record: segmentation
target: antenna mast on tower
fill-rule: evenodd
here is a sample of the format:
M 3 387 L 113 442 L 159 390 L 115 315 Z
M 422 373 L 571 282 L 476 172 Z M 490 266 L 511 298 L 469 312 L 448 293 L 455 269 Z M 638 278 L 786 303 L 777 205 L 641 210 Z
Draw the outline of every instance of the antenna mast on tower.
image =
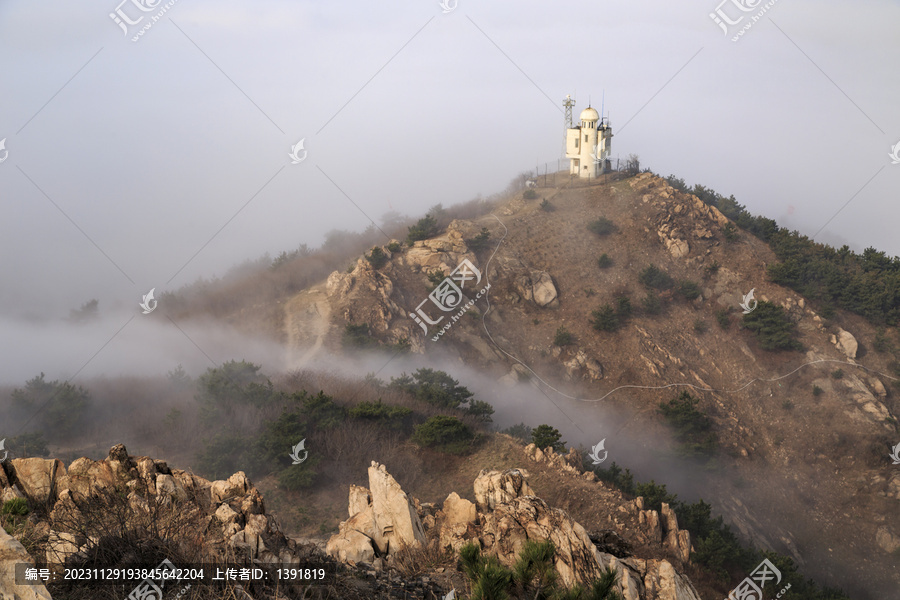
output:
M 564 100 L 563 105 L 565 108 L 565 124 L 567 129 L 573 128 L 573 118 L 572 109 L 575 104 L 575 100 L 571 99 L 571 95 L 567 95 Z

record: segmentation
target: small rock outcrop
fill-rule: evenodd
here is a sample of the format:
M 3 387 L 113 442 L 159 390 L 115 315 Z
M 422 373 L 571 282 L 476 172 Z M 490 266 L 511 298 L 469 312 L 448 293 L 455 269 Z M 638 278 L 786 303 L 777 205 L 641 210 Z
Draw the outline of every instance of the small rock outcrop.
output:
M 625 600 L 700 600 L 690 581 L 678 573 L 672 563 L 664 559 L 641 559 L 632 556 L 630 544 L 614 531 L 589 532 L 563 510 L 551 507 L 534 493 L 527 481 L 528 472 L 523 469 L 481 471 L 473 483 L 474 503 L 454 493 L 450 493 L 440 508 L 408 498 L 381 465 L 374 463 L 369 472 L 371 490 L 351 485 L 349 496 L 351 518 L 340 525 L 340 532 L 328 540 L 327 553 L 345 562 L 377 564 L 392 546 L 383 547 L 378 544 L 378 533 L 387 525 L 373 508 L 384 489 L 397 510 L 391 511 L 391 519 L 400 518 L 404 525 L 391 523 L 392 531 L 412 532 L 414 543 L 427 543 L 426 538 L 417 536 L 417 519 L 407 518 L 405 507 L 413 507 L 433 537 L 430 543 L 457 552 L 466 543 L 477 543 L 485 553 L 496 556 L 501 564 L 512 568 L 527 541 L 551 540 L 555 548 L 554 564 L 562 583 L 569 587 L 595 580 L 608 566 L 620 573 L 618 588 Z M 689 558 L 690 540 L 687 532 L 679 531 L 674 512 L 664 504 L 662 524 L 656 511 L 642 511 L 643 503 L 633 509 L 647 514 L 646 518 L 654 521 L 659 544 L 668 548 L 685 562 Z M 540 450 L 531 445 L 525 451 L 532 459 L 562 466 L 578 476 L 579 453 L 573 449 L 565 455 L 555 453 L 552 449 Z
M 285 537 L 272 517 L 266 514 L 262 496 L 241 471 L 222 481 L 209 481 L 185 471 L 171 468 L 163 461 L 129 455 L 124 445 L 119 444 L 111 448 L 107 458 L 99 461 L 83 458 L 73 461 L 67 470 L 60 460 L 16 459 L 0 465 L 0 494 L 3 498 L 24 497 L 33 510 L 37 505 L 49 507 L 49 516 L 39 524 L 46 533 L 46 541 L 39 548 L 50 567 L 61 565 L 71 557 L 85 554 L 99 544 L 101 540 L 92 534 L 98 521 L 108 514 L 128 514 L 129 526 L 139 528 L 148 521 L 168 519 L 176 523 L 186 539 L 203 540 L 203 549 L 209 551 L 209 557 L 226 557 L 261 563 L 300 564 L 298 545 Z M 19 551 L 15 544 L 5 539 L 0 542 L 7 555 Z M 0 598 L 32 598 L 26 595 L 4 596 L 0 587 Z M 117 522 L 104 525 L 103 531 L 113 532 Z M 5 581 L 0 574 L 0 586 Z
M 376 557 L 388 556 L 394 551 L 410 546 L 421 546 L 426 540 L 424 528 L 414 504 L 396 481 L 386 470 L 385 466 L 373 461 L 368 469 L 369 489 L 353 486 L 350 491 L 348 509 L 351 518 L 341 523 L 338 532 L 327 541 L 326 554 L 345 562 L 360 563 L 372 563 Z
M 475 503 L 478 511 L 482 513 L 491 511 L 499 505 L 510 501 L 521 496 L 533 495 L 533 491 L 528 485 L 526 479 L 528 475 L 524 469 L 514 469 L 503 472 L 494 470 L 490 471 L 482 470 L 477 477 L 474 484 Z
M 34 562 L 20 542 L 8 534 L 4 529 L 0 526 L 0 599 L 7 600 L 51 600 L 51 596 L 44 585 L 15 585 L 15 564 L 23 563 L 33 566 Z M 0 472 L 4 468 L 0 464 Z

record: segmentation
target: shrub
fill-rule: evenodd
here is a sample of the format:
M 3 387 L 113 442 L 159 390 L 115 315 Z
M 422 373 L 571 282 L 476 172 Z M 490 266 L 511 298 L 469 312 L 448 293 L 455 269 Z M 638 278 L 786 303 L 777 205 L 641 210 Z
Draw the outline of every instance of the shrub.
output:
M 338 425 L 345 419 L 347 409 L 335 403 L 332 397 L 320 390 L 316 395 L 312 395 L 304 390 L 293 394 L 289 397 L 295 402 L 301 405 L 304 417 L 313 427 L 320 430 L 327 429 L 332 429 Z
M 660 411 L 675 432 L 676 438 L 680 444 L 680 454 L 689 457 L 708 457 L 715 452 L 717 445 L 717 437 L 712 428 L 712 422 L 707 416 L 695 407 L 700 401 L 692 397 L 688 392 L 684 391 L 677 397 L 668 402 L 660 403 Z
M 504 429 L 500 432 L 519 439 L 524 442 L 529 443 L 532 441 L 532 428 L 522 423 L 520 423 Z
M 738 239 L 737 230 L 733 223 L 729 222 L 722 229 L 723 234 L 725 239 L 727 243 L 732 243 Z
M 523 198 L 528 200 L 532 199 L 536 199 L 538 196 L 537 192 L 533 189 L 527 189 L 523 194 Z
M 378 341 L 370 336 L 370 329 L 367 323 L 356 325 L 347 322 L 342 337 L 342 344 L 344 348 L 351 348 L 362 349 L 374 347 L 378 345 Z
M 687 300 L 695 300 L 701 296 L 701 290 L 698 284 L 692 281 L 684 280 L 680 282 L 678 289 L 678 293 Z
M 30 510 L 27 500 L 24 498 L 15 498 L 5 501 L 0 508 L 0 515 L 7 516 L 21 516 L 23 517 L 29 514 Z
M 702 334 L 708 331 L 708 326 L 706 322 L 701 319 L 696 319 L 693 326 L 694 331 L 698 334 Z
M 213 480 L 225 479 L 241 469 L 238 465 L 246 458 L 245 454 L 250 445 L 250 440 L 243 437 L 238 433 L 230 431 L 220 431 L 210 440 L 206 441 L 202 449 L 198 452 L 197 461 L 199 469 L 208 479 Z
M 482 422 L 491 422 L 492 418 L 491 415 L 495 412 L 492 406 L 487 402 L 473 399 L 469 401 L 469 405 L 465 410 L 466 414 L 470 415 Z
M 616 300 L 616 315 L 620 322 L 624 321 L 630 318 L 633 312 L 633 308 L 631 304 L 629 296 L 619 296 Z
M 432 215 L 428 214 L 417 222 L 416 224 L 408 228 L 407 243 L 411 246 L 416 241 L 432 238 L 438 234 L 438 228 L 437 221 Z
M 715 274 L 720 270 L 720 265 L 717 260 L 713 260 L 710 264 L 705 267 L 705 272 L 708 277 Z
M 411 440 L 421 446 L 433 448 L 440 451 L 452 454 L 462 454 L 469 449 L 474 438 L 474 434 L 470 428 L 455 417 L 443 415 L 438 415 L 430 418 L 421 425 L 416 426 Z
M 752 312 L 743 316 L 743 325 L 756 334 L 762 348 L 768 350 L 802 350 L 803 346 L 795 337 L 795 325 L 790 320 L 781 306 L 765 301 L 760 301 L 756 309 Z
M 366 259 L 375 270 L 377 270 L 384 266 L 389 260 L 386 254 L 381 247 L 376 246 L 371 249 L 369 254 L 365 256 Z
M 604 304 L 599 309 L 592 311 L 592 326 L 599 331 L 615 331 L 619 326 L 619 319 L 615 310 L 610 304 Z
M 440 284 L 447 277 L 442 270 L 436 269 L 431 271 L 427 272 L 427 278 L 429 282 L 429 289 L 432 290 Z
M 674 279 L 665 272 L 654 265 L 650 264 L 639 273 L 639 280 L 645 287 L 658 290 L 667 290 L 672 288 L 675 284 Z
M 618 232 L 618 227 L 610 220 L 604 217 L 599 217 L 599 218 L 587 224 L 587 228 L 592 232 L 600 236 L 605 236 Z
M 406 407 L 385 405 L 380 399 L 375 402 L 364 401 L 349 409 L 348 414 L 352 418 L 375 421 L 393 428 L 401 427 L 406 419 L 412 414 L 412 410 Z
M 542 424 L 532 430 L 532 441 L 537 448 L 544 449 L 551 446 L 555 451 L 561 452 L 565 450 L 566 442 L 561 440 L 561 434 L 557 429 L 546 424 Z
M 644 505 L 647 510 L 654 510 L 661 512 L 661 507 L 662 503 L 666 503 L 672 507 L 677 506 L 677 495 L 668 493 L 667 489 L 665 484 L 656 484 L 654 479 L 647 483 L 638 483 L 634 488 L 633 495 L 644 497 Z
M 20 434 L 7 440 L 8 447 L 15 450 L 16 456 L 22 458 L 40 456 L 44 457 L 49 456 L 50 452 L 43 434 L 39 432 L 30 432 Z
M 788 400 L 784 400 L 782 403 L 782 408 L 786 410 L 791 410 L 794 408 L 794 404 L 792 401 Z
M 834 379 L 839 380 L 837 379 L 842 379 L 844 374 L 842 369 L 837 369 L 831 372 L 831 377 Z
M 548 200 L 544 199 L 543 199 L 539 206 L 540 209 L 546 212 L 551 212 L 556 209 L 555 208 Z
M 67 438 L 76 432 L 81 426 L 91 403 L 90 393 L 81 387 L 76 387 L 68 383 L 55 380 L 51 382 L 46 382 L 42 373 L 26 382 L 24 389 L 15 388 L 11 394 L 12 406 L 16 411 L 29 416 L 33 414 L 41 430 L 54 437 Z
M 641 302 L 642 310 L 648 314 L 655 315 L 661 313 L 663 308 L 662 301 L 658 294 L 651 291 L 644 296 Z
M 813 387 L 812 392 L 814 397 L 818 397 L 824 393 L 824 391 L 821 387 L 817 385 L 813 385 Z
M 388 348 L 398 354 L 404 354 L 408 353 L 411 349 L 411 343 L 407 337 L 404 336 L 399 338 L 397 342 L 388 346 Z
M 411 376 L 404 374 L 397 378 L 391 378 L 390 388 L 403 390 L 419 400 L 444 408 L 456 409 L 469 402 L 474 394 L 444 371 L 427 368 L 420 368 Z
M 614 462 L 607 468 L 603 468 L 599 466 L 595 466 L 589 463 L 584 466 L 588 470 L 593 470 L 600 480 L 611 483 L 628 495 L 635 495 L 635 490 L 634 477 L 628 468 L 624 470 Z M 588 461 L 587 456 L 584 461 Z
M 599 268 L 604 269 L 611 267 L 613 263 L 612 259 L 604 252 L 598 259 L 597 263 Z
M 489 247 L 489 242 L 491 235 L 490 231 L 486 227 L 482 227 L 481 232 L 472 239 L 465 241 L 470 250 L 476 252 Z
M 726 330 L 730 327 L 731 322 L 731 318 L 728 309 L 722 308 L 716 311 L 715 315 L 717 322 L 721 329 Z
M 391 241 L 387 246 L 388 250 L 392 253 L 395 253 L 400 251 L 402 247 L 400 243 L 396 241 Z
M 512 569 L 512 577 L 515 589 L 519 597 L 535 598 L 555 588 L 559 577 L 554 564 L 555 546 L 551 540 L 526 540 Z
M 553 345 L 563 347 L 573 343 L 573 336 L 564 326 L 560 326 L 557 330 L 554 337 L 553 341 Z

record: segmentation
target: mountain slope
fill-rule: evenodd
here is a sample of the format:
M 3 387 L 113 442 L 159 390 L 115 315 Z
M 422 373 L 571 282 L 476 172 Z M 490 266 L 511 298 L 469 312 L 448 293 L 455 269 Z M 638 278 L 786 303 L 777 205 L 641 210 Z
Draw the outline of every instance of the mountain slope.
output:
M 393 345 L 406 338 L 414 351 L 438 358 L 447 354 L 505 381 L 537 376 L 564 394 L 540 384 L 552 401 L 567 404 L 566 396 L 579 398 L 616 422 L 607 444 L 619 462 L 661 479 L 677 468 L 680 493 L 710 500 L 750 541 L 791 555 L 808 574 L 874 599 L 883 585 L 898 584 L 891 548 L 900 530 L 900 476 L 886 455 L 896 428 L 897 401 L 886 385 L 893 381 L 885 358 L 865 350 L 877 331 L 859 317 L 843 314 L 825 321 L 801 295 L 769 282 L 765 267 L 777 260 L 765 243 L 743 232 L 726 242 L 727 218 L 695 197 L 672 189 L 664 180 L 647 174 L 607 183 L 572 183 L 558 189 L 538 188 L 536 200 L 514 199 L 492 214 L 473 221 L 454 221 L 443 234 L 391 253 L 389 263 L 377 270 L 361 257 L 351 273 L 333 272 L 327 286 L 333 317 L 325 347 L 341 353 L 340 333 L 347 323 L 368 325 L 374 339 Z M 409 315 L 429 295 L 428 273 L 438 268 L 447 275 L 466 257 L 480 270 L 491 291 L 434 342 L 437 326 L 425 333 Z M 660 442 L 671 433 L 658 416 L 658 406 L 686 389 L 700 400 L 698 407 L 714 421 L 720 448 L 705 469 L 676 461 Z M 749 329 L 741 328 L 741 300 L 754 287 L 757 299 L 779 306 L 794 326 L 802 351 L 769 351 Z M 676 280 L 674 288 L 656 292 L 663 308 L 658 315 L 641 308 L 647 289 L 638 279 L 651 263 Z M 608 303 L 614 307 L 625 294 L 634 310 L 615 331 L 597 331 L 591 327 L 592 312 Z M 618 231 L 599 237 L 585 226 L 602 216 L 612 222 Z M 484 226 L 491 230 L 491 247 L 475 252 L 467 245 Z M 574 335 L 575 343 L 560 349 L 552 343 L 560 325 Z M 701 296 L 689 301 L 677 290 L 684 279 L 697 284 Z M 589 440 L 592 422 L 574 423 Z M 613 265 L 602 270 L 596 262 L 605 253 Z M 541 197 L 547 198 L 553 210 L 541 210 Z M 559 426 L 572 426 L 561 414 Z M 574 401 L 563 410 L 578 411 Z

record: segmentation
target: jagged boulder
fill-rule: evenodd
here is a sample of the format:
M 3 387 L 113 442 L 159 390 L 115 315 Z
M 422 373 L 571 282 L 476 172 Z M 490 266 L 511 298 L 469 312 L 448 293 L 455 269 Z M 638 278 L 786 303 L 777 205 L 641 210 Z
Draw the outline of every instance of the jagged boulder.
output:
M 515 562 L 526 541 L 531 540 L 540 541 L 549 539 L 555 546 L 555 566 L 563 583 L 567 586 L 596 579 L 601 573 L 601 558 L 584 528 L 572 519 L 562 510 L 550 508 L 543 500 L 534 496 L 524 496 L 496 505 L 491 513 L 484 515 L 481 538 L 485 551 L 495 554 L 502 564 L 511 567 Z
M 533 271 L 531 275 L 533 301 L 540 307 L 554 306 L 558 304 L 557 298 L 558 294 L 557 290 L 549 273 L 545 271 Z
M 383 553 L 387 554 L 389 550 L 424 544 L 426 540 L 423 526 L 413 504 L 397 482 L 386 470 L 385 466 L 373 461 L 368 471 L 370 492 L 372 497 L 372 508 L 376 529 L 375 542 Z
M 566 370 L 566 375 L 569 380 L 573 379 L 577 376 L 594 381 L 599 380 L 603 378 L 603 369 L 601 363 L 595 359 L 590 357 L 582 350 L 578 350 L 574 356 L 569 360 L 563 363 Z
M 456 551 L 470 538 L 473 537 L 473 529 L 478 519 L 478 515 L 475 504 L 468 500 L 460 497 L 456 492 L 452 492 L 444 502 L 438 516 L 441 522 L 440 535 L 440 543 L 442 548 L 451 548 Z
M 354 486 L 350 489 L 348 507 L 351 517 L 340 524 L 338 533 L 331 537 L 326 544 L 326 553 L 342 561 L 359 562 L 370 562 L 377 556 L 384 556 L 405 547 L 423 545 L 426 541 L 424 528 L 413 502 L 396 481 L 386 470 L 385 466 L 373 461 L 368 471 L 370 489 Z
M 499 505 L 509 502 L 521 496 L 534 495 L 527 483 L 527 471 L 520 469 L 512 469 L 503 472 L 494 470 L 490 471 L 482 470 L 477 477 L 474 483 L 474 492 L 476 500 L 476 507 L 479 513 L 489 512 Z
M 662 503 L 661 507 L 664 541 L 664 545 L 668 547 L 679 557 L 682 562 L 689 562 L 691 550 L 690 532 L 679 530 L 678 525 L 677 516 L 667 503 Z
M 619 572 L 620 586 L 624 600 L 701 600 L 699 594 L 688 579 L 678 573 L 668 560 L 630 558 L 620 559 L 607 555 L 602 555 L 602 559 Z
M 858 343 L 855 337 L 849 332 L 840 328 L 838 328 L 837 336 L 833 335 L 830 337 L 833 344 L 850 359 L 855 359 L 858 351 Z
M 33 585 L 15 585 L 15 564 L 23 563 L 33 567 L 35 563 L 20 542 L 8 534 L 4 529 L 0 526 L 0 600 L 51 600 L 51 596 L 43 584 Z
M 40 458 L 27 458 L 10 460 L 11 478 L 24 495 L 32 504 L 43 505 L 57 498 L 58 492 L 67 487 L 66 469 L 62 462 L 56 459 L 49 460 Z

